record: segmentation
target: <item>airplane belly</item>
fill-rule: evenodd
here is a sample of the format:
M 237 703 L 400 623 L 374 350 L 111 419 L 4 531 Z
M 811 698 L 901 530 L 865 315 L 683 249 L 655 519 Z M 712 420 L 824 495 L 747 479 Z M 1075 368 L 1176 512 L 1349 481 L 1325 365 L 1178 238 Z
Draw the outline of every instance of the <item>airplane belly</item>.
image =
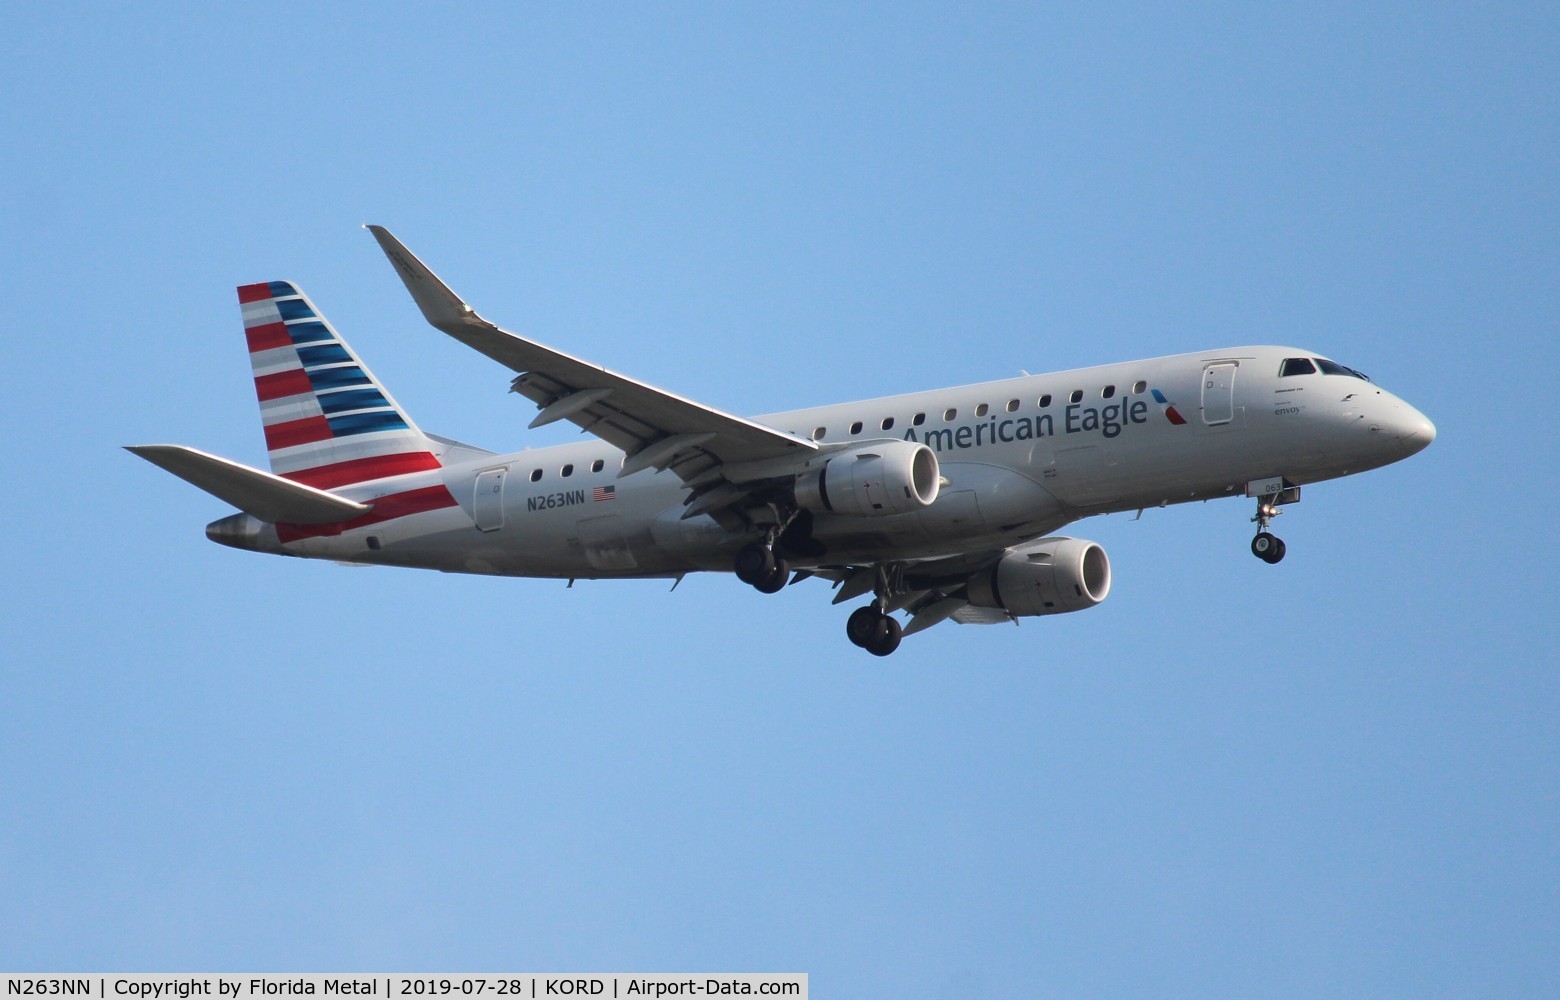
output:
M 729 570 L 738 542 L 708 514 L 682 520 L 683 507 L 677 506 L 666 510 L 653 521 L 649 529 L 650 541 L 664 557 L 692 568 L 716 571 Z
M 626 572 L 638 569 L 639 564 L 629 543 L 622 519 L 616 515 L 605 515 L 583 519 L 577 523 L 574 541 L 586 561 L 593 569 L 615 572 Z

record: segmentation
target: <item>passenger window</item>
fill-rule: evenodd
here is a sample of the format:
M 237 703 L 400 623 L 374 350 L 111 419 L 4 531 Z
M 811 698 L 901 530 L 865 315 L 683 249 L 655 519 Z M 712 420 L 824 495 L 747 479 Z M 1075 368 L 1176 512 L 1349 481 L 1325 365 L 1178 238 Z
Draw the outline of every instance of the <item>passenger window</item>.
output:
M 574 468 L 573 464 L 565 464 L 561 470 L 561 476 L 566 478 L 571 476 Z
M 1283 360 L 1280 377 L 1315 374 L 1317 369 L 1310 359 L 1304 358 L 1291 358 Z
M 923 411 L 914 415 L 912 422 L 913 426 L 919 426 L 925 423 L 926 415 Z
M 1133 394 L 1142 394 L 1146 388 L 1146 381 L 1142 380 L 1138 380 L 1133 384 L 1132 391 Z
M 894 426 L 895 418 L 891 417 L 883 418 L 881 425 L 881 429 L 885 430 L 889 430 Z
M 950 422 L 956 419 L 957 413 L 956 408 L 947 408 L 943 414 L 943 420 L 946 422 Z
M 821 441 L 826 436 L 827 430 L 825 426 L 819 426 L 814 429 L 812 437 L 816 441 Z
M 1052 399 L 1052 395 L 1047 393 L 1040 396 L 1037 402 L 1037 406 L 1040 408 L 1047 408 L 1051 405 Z
M 1116 390 L 1114 385 L 1107 385 L 1102 389 L 1101 396 L 1102 398 L 1107 399 L 1113 398 Z
M 534 483 L 540 481 L 543 473 L 541 469 L 534 469 L 530 475 L 530 481 Z
M 976 406 L 975 411 L 975 416 L 979 417 L 983 417 L 987 415 L 989 408 L 987 404 L 983 403 Z
M 1082 390 L 1075 389 L 1071 393 L 1069 398 L 1071 403 L 1077 403 L 1081 402 L 1083 394 Z
M 604 460 L 598 459 L 593 462 L 591 466 L 591 473 L 597 473 L 601 472 L 604 466 Z
M 860 433 L 863 427 L 862 421 L 855 421 L 850 426 L 850 434 L 854 435 Z
M 1006 405 L 1006 412 L 1016 412 L 1020 405 L 1020 401 L 1017 399 L 1011 399 Z

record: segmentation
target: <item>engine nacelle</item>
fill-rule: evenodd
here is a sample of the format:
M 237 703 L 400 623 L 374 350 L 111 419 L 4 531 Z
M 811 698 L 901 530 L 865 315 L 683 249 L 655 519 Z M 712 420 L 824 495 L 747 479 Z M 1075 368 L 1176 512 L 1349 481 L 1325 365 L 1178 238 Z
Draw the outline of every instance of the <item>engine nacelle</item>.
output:
M 967 585 L 968 598 L 973 605 L 1005 610 L 1016 616 L 1038 616 L 1076 611 L 1095 606 L 1105 600 L 1110 588 L 1110 565 L 1105 550 L 1092 541 L 1054 536 L 1010 551 L 991 569 L 976 575 Z
M 861 516 L 882 516 L 914 512 L 930 506 L 937 498 L 940 486 L 940 470 L 935 451 L 923 444 L 905 441 L 866 442 L 826 458 L 821 465 L 798 476 L 795 485 L 797 503 L 811 511 Z

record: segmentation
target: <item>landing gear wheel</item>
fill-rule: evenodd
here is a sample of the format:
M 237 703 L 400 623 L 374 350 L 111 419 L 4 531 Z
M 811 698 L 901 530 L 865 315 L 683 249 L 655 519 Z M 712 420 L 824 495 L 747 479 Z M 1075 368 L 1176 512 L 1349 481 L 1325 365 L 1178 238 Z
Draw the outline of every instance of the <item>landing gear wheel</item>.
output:
M 865 647 L 871 654 L 881 657 L 890 655 L 899 647 L 902 637 L 902 629 L 898 621 L 890 616 L 884 615 L 881 620 L 885 626 L 875 635 L 873 641 Z
M 770 548 L 755 543 L 746 546 L 737 553 L 734 562 L 734 570 L 738 578 L 743 582 L 756 587 L 768 582 L 774 574 L 775 558 Z
M 902 638 L 902 628 L 897 620 L 870 605 L 855 610 L 847 621 L 847 636 L 852 643 L 877 656 L 886 656 L 897 650 Z
M 1252 553 L 1259 558 L 1271 564 L 1275 564 L 1282 560 L 1286 551 L 1286 546 L 1282 540 L 1266 532 L 1259 532 L 1255 537 L 1251 545 Z
M 877 637 L 880 630 L 885 630 L 883 623 L 890 620 L 873 606 L 864 606 L 853 612 L 848 619 L 846 629 L 848 640 L 858 647 L 869 648 Z
M 784 558 L 776 558 L 770 578 L 753 586 L 762 593 L 769 594 L 777 593 L 785 587 L 789 581 L 790 575 L 790 567 Z

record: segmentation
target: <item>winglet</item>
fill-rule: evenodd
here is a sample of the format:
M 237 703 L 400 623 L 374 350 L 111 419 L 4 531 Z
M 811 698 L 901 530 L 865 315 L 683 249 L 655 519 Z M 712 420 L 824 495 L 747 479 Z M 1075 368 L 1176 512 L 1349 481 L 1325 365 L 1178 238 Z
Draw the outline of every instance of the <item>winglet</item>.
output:
M 366 225 L 396 270 L 401 279 L 428 322 L 436 328 L 448 331 L 450 327 L 461 327 L 473 320 L 485 323 L 472 309 L 392 234 L 382 226 Z

